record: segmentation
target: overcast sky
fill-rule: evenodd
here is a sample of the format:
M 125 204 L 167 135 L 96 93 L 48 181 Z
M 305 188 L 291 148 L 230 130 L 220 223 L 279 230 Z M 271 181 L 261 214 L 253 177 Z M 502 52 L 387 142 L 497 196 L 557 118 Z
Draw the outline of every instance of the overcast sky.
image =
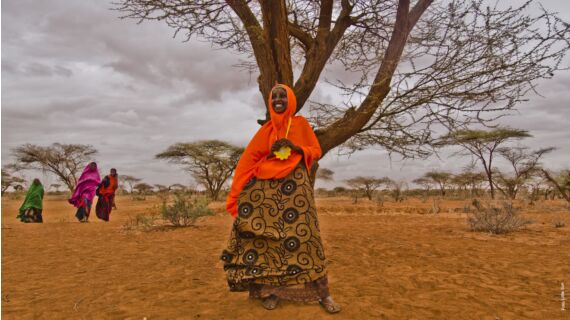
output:
M 134 175 L 152 184 L 191 183 L 191 177 L 176 166 L 153 158 L 172 143 L 209 139 L 219 139 L 245 146 L 258 127 L 255 120 L 264 116 L 263 105 L 254 76 L 232 66 L 239 62 L 239 57 L 232 52 L 210 48 L 209 43 L 194 41 L 187 43 L 172 38 L 173 30 L 158 22 L 149 22 L 138 25 L 133 20 L 120 20 L 108 1 L 94 0 L 3 0 L 2 5 L 2 96 L 1 122 L 2 164 L 12 161 L 10 149 L 25 143 L 48 145 L 54 142 L 92 144 L 99 152 L 96 159 L 105 174 L 110 167 L 116 167 L 120 174 Z M 531 131 L 534 137 L 523 142 L 530 147 L 557 146 L 558 150 L 546 156 L 544 161 L 549 168 L 558 169 L 569 166 L 570 134 L 568 127 L 570 116 L 570 71 L 557 73 L 553 80 L 540 84 L 539 89 L 543 97 L 529 96 L 530 101 L 517 107 L 520 113 L 501 120 L 503 124 Z M 321 166 L 333 169 L 336 182 L 358 175 L 388 176 L 396 179 L 414 179 L 432 168 L 458 171 L 470 161 L 466 158 L 432 158 L 421 161 L 391 161 L 383 150 L 367 150 L 348 157 L 338 157 L 332 152 L 321 161 Z M 570 1 L 539 1 L 548 9 L 559 11 L 564 21 L 570 21 Z M 39 173 L 32 173 L 27 178 L 43 177 L 46 183 L 55 183 L 55 179 Z M 318 87 L 315 95 L 327 97 L 326 88 Z M 565 59 L 565 67 L 569 67 L 569 59 Z

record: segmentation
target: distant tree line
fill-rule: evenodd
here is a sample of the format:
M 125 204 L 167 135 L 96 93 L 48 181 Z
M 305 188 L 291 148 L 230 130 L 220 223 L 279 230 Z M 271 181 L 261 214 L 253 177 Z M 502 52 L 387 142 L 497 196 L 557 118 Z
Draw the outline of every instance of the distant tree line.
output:
M 372 200 L 379 194 L 387 193 L 397 201 L 402 201 L 405 196 L 478 197 L 488 195 L 493 199 L 497 190 L 504 198 L 515 199 L 523 192 L 533 201 L 541 198 L 563 198 L 570 202 L 570 169 L 553 172 L 544 167 L 541 161 L 543 156 L 555 150 L 552 146 L 534 150 L 519 145 L 513 146 L 506 143 L 531 137 L 528 131 L 503 127 L 488 130 L 456 129 L 441 137 L 438 143 L 438 147 L 461 146 L 461 150 L 454 155 L 471 156 L 473 162 L 458 173 L 438 170 L 429 171 L 409 182 L 386 177 L 359 176 L 342 181 L 345 186 L 338 186 L 332 190 L 318 189 L 321 194 L 346 194 L 356 198 L 363 197 Z M 213 200 L 220 200 L 228 190 L 231 179 L 243 148 L 218 140 L 205 140 L 195 142 L 175 143 L 156 155 L 156 159 L 165 160 L 179 165 L 195 179 L 197 186 L 149 184 L 132 175 L 124 174 L 120 176 L 120 192 L 143 197 L 152 193 L 186 192 L 206 195 Z M 55 143 L 49 146 L 39 146 L 31 144 L 25 144 L 11 150 L 16 163 L 5 165 L 2 169 L 2 194 L 9 190 L 24 190 L 25 180 L 19 174 L 22 170 L 33 169 L 51 173 L 57 177 L 60 183 L 51 184 L 49 188 L 58 193 L 60 187 L 65 186 L 70 192 L 74 189 L 81 171 L 98 151 L 90 145 Z M 334 172 L 328 168 L 320 167 L 315 177 L 323 181 L 334 182 Z M 510 166 L 510 170 L 501 170 L 495 166 L 498 157 Z M 482 170 L 477 169 L 478 164 Z
M 454 130 L 439 139 L 438 147 L 459 146 L 463 149 L 454 155 L 470 155 L 474 161 L 461 172 L 456 174 L 446 171 L 430 171 L 412 181 L 418 188 L 410 189 L 405 181 L 396 181 L 388 177 L 359 176 L 344 181 L 350 189 L 339 187 L 335 188 L 336 193 L 345 193 L 349 190 L 354 197 L 356 191 L 360 192 L 361 196 L 371 200 L 378 189 L 390 190 L 396 201 L 400 201 L 403 193 L 402 188 L 407 187 L 406 194 L 416 194 L 421 191 L 424 197 L 437 195 L 443 197 L 453 194 L 458 197 L 468 197 L 483 196 L 488 192 L 489 196 L 494 200 L 497 189 L 506 199 L 515 199 L 523 190 L 531 201 L 535 201 L 541 197 L 548 198 L 560 197 L 570 202 L 570 170 L 566 169 L 556 173 L 547 170 L 541 163 L 541 159 L 544 155 L 554 151 L 555 147 L 546 147 L 534 150 L 524 146 L 506 146 L 507 142 L 520 140 L 531 136 L 527 131 L 505 127 L 499 127 L 489 130 L 480 130 L 462 129 Z M 494 165 L 497 160 L 497 156 L 508 164 L 511 170 L 501 170 Z M 478 164 L 482 167 L 481 171 L 475 170 Z

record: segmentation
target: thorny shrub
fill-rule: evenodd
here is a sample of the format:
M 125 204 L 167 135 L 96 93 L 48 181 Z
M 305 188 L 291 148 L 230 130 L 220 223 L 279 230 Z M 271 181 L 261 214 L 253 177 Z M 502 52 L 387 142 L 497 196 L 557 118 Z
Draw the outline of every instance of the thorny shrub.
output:
M 513 207 L 511 203 L 504 203 L 500 206 L 496 206 L 489 204 L 482 204 L 479 200 L 475 199 L 472 203 L 475 209 L 470 211 L 468 215 L 467 221 L 471 231 L 486 232 L 494 234 L 504 234 L 516 231 L 531 223 L 530 221 L 521 217 L 519 211 Z

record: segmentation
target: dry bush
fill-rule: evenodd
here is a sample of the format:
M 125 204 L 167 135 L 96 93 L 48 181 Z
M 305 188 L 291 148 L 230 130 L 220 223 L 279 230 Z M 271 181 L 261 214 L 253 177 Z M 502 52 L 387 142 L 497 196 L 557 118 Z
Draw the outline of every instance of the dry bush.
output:
M 468 213 L 468 217 L 467 221 L 471 231 L 486 232 L 494 234 L 504 234 L 519 230 L 521 228 L 531 223 L 530 221 L 521 217 L 519 211 L 513 207 L 511 203 L 504 202 L 499 208 L 491 204 L 484 205 L 476 199 L 473 202 L 474 210 Z
M 375 199 L 376 204 L 381 207 L 385 206 L 384 205 L 385 200 L 383 195 L 381 194 L 379 194 Z
M 438 198 L 433 198 L 433 202 L 432 207 L 430 211 L 430 213 L 435 214 L 437 214 L 441 212 L 440 201 L 440 199 Z
M 179 227 L 192 225 L 198 218 L 215 214 L 212 209 L 208 208 L 209 202 L 205 197 L 198 197 L 193 199 L 188 193 L 180 192 L 176 192 L 172 204 L 168 204 L 169 196 L 166 195 L 157 197 L 161 200 L 162 204 L 154 206 L 146 213 L 139 213 L 134 218 L 130 217 L 122 227 L 122 232 L 142 231 L 146 232 L 151 231 L 168 230 L 171 226 Z
M 54 200 L 67 201 L 71 196 L 72 195 L 68 192 L 60 192 L 56 193 L 49 193 L 49 199 Z
M 207 207 L 209 203 L 207 199 L 202 197 L 192 199 L 182 194 L 177 193 L 174 197 L 174 202 L 170 205 L 167 204 L 166 200 L 163 200 L 161 210 L 162 218 L 167 221 L 172 225 L 178 227 L 192 225 L 199 217 L 209 216 L 213 215 L 213 211 Z
M 22 191 L 15 191 L 17 192 L 12 192 L 8 194 L 8 199 L 13 200 L 22 200 L 26 197 L 25 196 L 26 193 Z
M 134 201 L 146 201 L 146 196 L 144 195 L 137 194 L 133 194 L 131 198 Z
M 562 218 L 558 218 L 560 219 L 557 219 L 554 223 L 555 228 L 562 228 L 566 226 L 566 220 Z
M 135 218 L 129 217 L 127 221 L 122 227 L 122 231 L 127 232 L 138 230 L 147 231 L 153 230 L 154 228 L 158 226 L 157 222 L 158 220 L 158 216 L 154 214 L 148 214 L 140 213 L 135 216 Z

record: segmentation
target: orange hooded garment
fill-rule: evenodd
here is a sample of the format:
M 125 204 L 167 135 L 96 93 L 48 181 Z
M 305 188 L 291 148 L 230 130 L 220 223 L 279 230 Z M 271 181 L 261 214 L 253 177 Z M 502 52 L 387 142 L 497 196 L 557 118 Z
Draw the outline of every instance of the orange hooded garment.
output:
M 296 146 L 303 150 L 306 168 L 310 169 L 314 161 L 320 158 L 322 151 L 316 136 L 306 119 L 301 116 L 294 116 L 296 109 L 296 98 L 292 89 L 285 85 L 280 84 L 272 88 L 281 87 L 287 91 L 287 109 L 280 115 L 273 110 L 271 92 L 269 98 L 269 107 L 271 120 L 264 124 L 253 137 L 243 153 L 237 165 L 235 172 L 231 189 L 226 202 L 226 210 L 235 218 L 237 214 L 237 199 L 245 184 L 254 176 L 258 179 L 278 179 L 287 176 L 297 165 L 303 157 L 301 154 L 292 150 L 288 159 L 280 160 L 275 157 L 267 158 L 274 142 L 285 137 L 290 118 L 291 122 L 287 138 Z
M 118 187 L 118 180 L 116 176 L 108 175 L 109 181 L 110 182 L 108 187 L 102 186 L 101 187 L 99 191 L 100 194 L 103 195 L 111 195 L 115 193 Z

